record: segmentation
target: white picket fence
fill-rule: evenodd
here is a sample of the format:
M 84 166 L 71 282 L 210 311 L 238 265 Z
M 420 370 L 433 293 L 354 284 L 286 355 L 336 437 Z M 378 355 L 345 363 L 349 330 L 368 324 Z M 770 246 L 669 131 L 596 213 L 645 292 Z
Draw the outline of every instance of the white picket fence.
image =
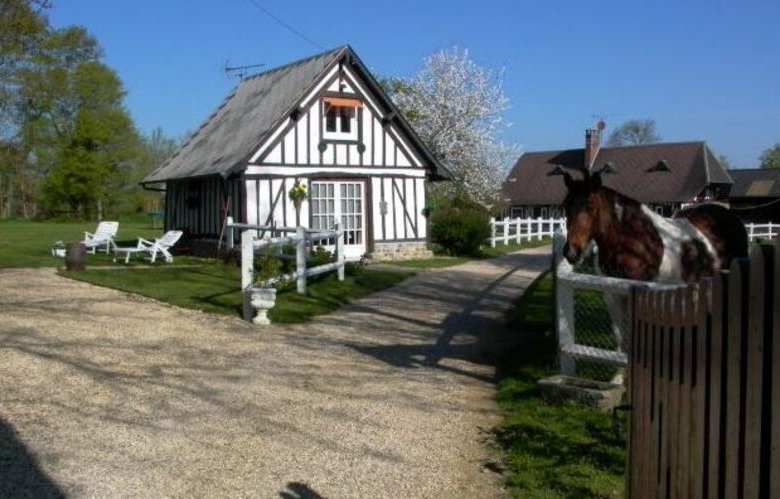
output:
M 759 224 L 753 223 L 745 224 L 748 234 L 749 241 L 752 242 L 758 239 L 773 239 L 777 237 L 780 232 L 780 224 L 769 222 L 771 223 L 763 223 Z
M 552 237 L 557 230 L 565 231 L 566 222 L 565 218 L 538 218 L 519 218 L 498 220 L 491 218 L 490 222 L 491 228 L 490 247 L 496 247 L 497 243 L 502 243 L 505 245 L 512 243 L 520 243 L 523 241 L 540 240 L 544 237 Z

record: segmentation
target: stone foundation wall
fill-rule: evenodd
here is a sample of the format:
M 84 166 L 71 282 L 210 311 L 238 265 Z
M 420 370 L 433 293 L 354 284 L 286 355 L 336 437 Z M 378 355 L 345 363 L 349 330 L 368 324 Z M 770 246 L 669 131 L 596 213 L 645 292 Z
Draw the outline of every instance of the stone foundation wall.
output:
M 374 246 L 374 250 L 370 255 L 371 260 L 376 261 L 397 261 L 432 258 L 433 254 L 427 247 L 427 243 L 423 241 L 414 241 L 412 242 L 394 242 L 390 243 L 376 242 Z

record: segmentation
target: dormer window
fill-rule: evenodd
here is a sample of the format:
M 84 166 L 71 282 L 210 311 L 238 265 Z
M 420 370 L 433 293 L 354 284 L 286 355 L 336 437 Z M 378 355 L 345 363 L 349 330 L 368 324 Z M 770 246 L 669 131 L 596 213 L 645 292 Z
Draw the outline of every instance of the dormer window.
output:
M 330 97 L 325 97 L 323 104 L 323 138 L 327 139 L 342 140 L 357 140 L 358 136 L 357 132 L 358 126 L 357 120 L 358 108 L 362 107 L 362 101 L 352 98 Z

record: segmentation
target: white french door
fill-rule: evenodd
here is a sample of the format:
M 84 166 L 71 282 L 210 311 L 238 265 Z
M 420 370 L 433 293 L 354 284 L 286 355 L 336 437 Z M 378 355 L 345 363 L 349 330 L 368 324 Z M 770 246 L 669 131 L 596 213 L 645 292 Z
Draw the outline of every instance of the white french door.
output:
M 344 244 L 345 258 L 352 260 L 359 259 L 366 251 L 365 210 L 365 191 L 363 182 L 335 181 L 316 181 L 311 183 L 311 197 L 310 201 L 311 213 L 311 229 L 333 229 L 337 220 L 344 231 Z M 334 249 L 332 244 L 325 247 L 330 250 Z

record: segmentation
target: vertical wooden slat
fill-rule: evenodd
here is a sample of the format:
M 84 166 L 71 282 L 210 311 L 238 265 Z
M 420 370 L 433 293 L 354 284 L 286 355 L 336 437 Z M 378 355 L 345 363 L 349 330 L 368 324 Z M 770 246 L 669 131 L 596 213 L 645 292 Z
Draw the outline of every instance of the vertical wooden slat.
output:
M 768 244 L 760 246 L 763 252 L 764 305 L 763 322 L 764 347 L 763 358 L 763 387 L 761 400 L 762 424 L 760 444 L 761 466 L 761 480 L 759 492 L 760 497 L 769 497 L 771 482 L 772 416 L 772 370 L 773 360 L 772 356 L 774 344 L 773 315 L 778 314 L 778 310 L 773 307 L 777 289 L 775 285 L 775 277 L 779 270 L 775 265 L 775 248 Z
M 679 468 L 678 451 L 679 445 L 680 399 L 680 370 L 681 348 L 682 290 L 676 289 L 670 293 L 671 297 L 669 311 L 669 340 L 670 344 L 669 353 L 670 360 L 668 381 L 669 421 L 667 434 L 668 450 L 669 482 L 666 489 L 670 494 L 676 494 L 679 477 L 677 472 Z
M 770 477 L 769 491 L 770 497 L 780 497 L 780 237 L 777 237 L 774 249 L 774 272 L 773 295 L 772 332 L 771 393 L 771 413 L 770 436 L 771 440 L 769 473 Z
M 668 484 L 668 465 L 669 457 L 667 436 L 670 421 L 669 414 L 669 384 L 670 358 L 669 352 L 670 338 L 670 330 L 668 322 L 670 311 L 669 305 L 671 298 L 671 294 L 665 294 L 658 292 L 656 296 L 656 310 L 660 313 L 656 320 L 660 327 L 658 348 L 659 364 L 659 372 L 657 378 L 657 382 L 659 386 L 658 411 L 657 449 L 658 461 L 656 466 L 658 478 L 657 489 L 657 496 L 665 498 Z
M 649 389 L 650 403 L 648 408 L 649 412 L 649 422 L 647 442 L 647 455 L 643 464 L 645 468 L 643 479 L 648 495 L 653 495 L 658 483 L 658 475 L 656 468 L 658 461 L 658 439 L 657 435 L 658 429 L 658 400 L 659 388 L 657 380 L 659 368 L 659 360 L 657 352 L 659 327 L 655 315 L 655 309 L 654 294 L 648 290 L 645 296 L 646 313 L 649 329 L 649 342 L 648 361 L 650 385 Z
M 650 328 L 650 350 L 648 359 L 650 367 L 650 378 L 651 382 L 650 391 L 651 402 L 650 407 L 650 415 L 647 470 L 644 477 L 646 481 L 646 488 L 650 497 L 658 497 L 660 478 L 659 464 L 661 448 L 660 423 L 662 363 L 662 327 L 659 320 L 660 316 L 660 294 L 647 292 L 648 316 L 652 322 Z
M 639 371 L 641 369 L 639 360 L 641 355 L 640 341 L 636 339 L 641 328 L 642 318 L 642 308 L 640 303 L 641 295 L 641 289 L 634 286 L 631 290 L 631 301 L 633 322 L 631 333 L 632 338 L 628 368 L 629 391 L 628 393 L 629 403 L 632 409 L 629 415 L 630 427 L 628 441 L 628 482 L 627 489 L 631 497 L 637 497 L 640 464 L 639 460 L 643 455 L 640 429 L 641 425 L 642 408 L 640 392 L 642 380 Z
M 725 374 L 727 367 L 725 360 L 726 349 L 724 347 L 725 336 L 724 331 L 725 326 L 728 322 L 728 308 L 724 301 L 728 293 L 728 274 L 723 273 L 715 275 L 712 285 L 712 300 L 709 311 L 710 317 L 710 332 L 708 344 L 707 389 L 708 418 L 707 453 L 707 475 L 706 492 L 708 497 L 722 497 L 721 485 L 723 481 L 723 455 L 724 443 L 723 439 L 725 419 L 720 416 L 725 413 L 725 407 L 722 403 L 726 382 Z
M 639 413 L 635 412 L 639 406 L 637 394 L 640 382 L 637 371 L 638 346 L 637 342 L 633 342 L 630 352 L 628 367 L 628 377 L 629 385 L 628 398 L 632 411 L 629 415 L 630 428 L 627 445 L 628 453 L 628 493 L 630 494 L 637 482 L 638 476 L 638 464 L 637 459 L 640 455 L 638 441 L 638 420 Z M 631 301 L 633 312 L 632 336 L 636 334 L 641 320 L 638 312 L 639 308 L 638 302 L 640 291 L 637 287 L 631 289 Z
M 725 464 L 723 471 L 725 480 L 723 494 L 727 497 L 737 497 L 742 485 L 742 447 L 740 441 L 743 429 L 742 414 L 743 410 L 742 375 L 743 366 L 742 359 L 742 328 L 744 309 L 743 305 L 744 261 L 734 260 L 731 266 L 729 278 L 729 293 L 728 297 L 729 319 L 727 327 L 727 376 L 726 399 L 722 402 L 726 404 L 725 453 Z
M 689 497 L 704 497 L 705 465 L 705 432 L 707 428 L 706 393 L 707 339 L 709 332 L 707 326 L 708 309 L 711 302 L 712 280 L 706 279 L 699 283 L 696 297 L 694 313 L 695 331 L 693 357 L 695 361 L 692 371 L 691 388 L 691 403 L 690 426 L 691 430 L 690 445 L 690 468 Z
M 640 366 L 641 370 L 641 403 L 640 413 L 636 414 L 638 418 L 640 426 L 641 456 L 638 461 L 641 467 L 638 472 L 640 478 L 639 482 L 642 486 L 642 491 L 647 491 L 649 483 L 647 471 L 650 464 L 648 452 L 651 434 L 649 425 L 650 421 L 651 401 L 651 391 L 652 383 L 650 377 L 650 364 L 648 361 L 648 348 L 649 344 L 648 337 L 648 307 L 647 305 L 648 293 L 645 289 L 643 293 L 643 298 L 640 302 L 640 311 L 642 320 L 640 326 L 640 330 L 641 338 L 638 342 L 638 354 L 637 362 Z
M 727 339 L 725 329 L 730 317 L 726 299 L 728 295 L 728 274 L 720 273 L 714 278 L 712 294 L 712 303 L 710 309 L 711 324 L 709 341 L 708 370 L 709 425 L 707 465 L 708 474 L 707 487 L 707 497 L 722 497 L 722 484 L 725 477 L 724 467 L 725 437 L 725 394 L 727 374 L 727 364 L 726 360 L 727 350 L 724 346 Z
M 676 497 L 687 497 L 691 472 L 690 465 L 690 447 L 691 427 L 690 423 L 691 411 L 691 389 L 693 361 L 693 338 L 692 329 L 695 316 L 693 312 L 693 288 L 689 286 L 679 290 L 679 309 L 677 313 L 680 339 L 679 343 L 680 353 L 677 366 L 678 372 L 677 382 L 678 396 L 678 428 L 676 472 Z
M 744 454 L 744 471 L 743 498 L 748 499 L 757 498 L 759 494 L 761 466 L 761 430 L 762 422 L 761 413 L 763 382 L 764 316 L 765 291 L 763 254 L 760 248 L 755 248 L 750 254 L 749 279 L 748 320 L 746 358 L 745 429 Z
M 637 396 L 632 409 L 632 413 L 637 422 L 636 464 L 635 468 L 637 489 L 637 496 L 646 497 L 648 456 L 647 455 L 649 433 L 647 425 L 650 410 L 649 397 L 650 380 L 648 375 L 649 371 L 647 361 L 647 334 L 648 312 L 647 301 L 648 293 L 646 289 L 639 293 L 637 308 L 634 312 L 634 316 L 637 320 L 637 332 L 632 339 L 632 347 L 636 353 L 634 361 L 636 368 L 638 389 Z

